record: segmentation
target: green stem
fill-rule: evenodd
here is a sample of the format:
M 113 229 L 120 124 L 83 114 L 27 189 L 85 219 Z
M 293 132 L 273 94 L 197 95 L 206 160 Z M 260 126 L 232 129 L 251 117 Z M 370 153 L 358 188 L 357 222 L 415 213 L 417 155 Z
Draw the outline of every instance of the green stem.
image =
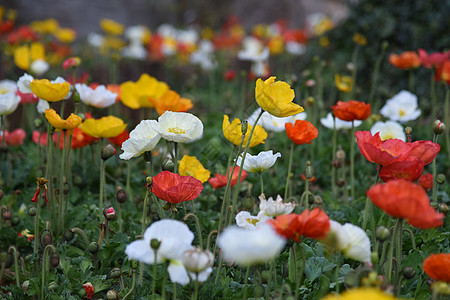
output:
M 398 248 L 398 242 L 397 242 L 399 235 L 399 230 L 401 230 L 402 226 L 402 220 L 400 219 L 396 219 L 396 222 L 392 236 L 388 256 L 388 270 L 387 274 L 385 274 L 388 280 L 388 282 L 395 283 L 392 279 L 393 262 L 394 256 L 394 248 Z M 396 268 L 397 270 L 399 265 L 400 265 L 398 260 L 396 260 Z M 397 250 L 396 255 L 398 255 L 398 250 L 400 249 L 395 249 Z
M 383 60 L 386 48 L 386 47 L 381 46 L 381 51 L 377 58 L 372 78 L 371 87 L 369 96 L 368 101 L 368 103 L 372 103 L 373 99 L 375 95 L 377 84 L 379 72 L 382 60 Z
M 355 185 L 354 166 L 354 159 L 355 153 L 354 155 L 355 149 L 355 138 L 354 125 L 354 121 L 352 121 L 351 138 L 350 158 L 350 162 L 351 166 L 350 165 L 351 171 L 351 197 L 352 201 L 355 201 Z
M 173 295 L 172 299 L 175 300 L 177 300 L 177 285 L 174 281 L 173 286 Z
M 67 151 L 66 144 L 66 131 L 64 130 L 65 131 L 61 131 L 61 133 L 63 141 L 63 147 L 61 155 L 61 165 L 60 170 L 59 187 L 59 191 L 58 193 L 60 201 L 59 204 L 59 211 L 58 232 L 63 234 L 64 230 L 64 220 L 65 202 L 64 185 L 65 169 L 66 171 L 65 162 L 66 162 L 65 157 L 66 149 Z
M 199 241 L 199 247 L 203 249 L 202 231 L 201 225 L 199 220 L 198 216 L 193 213 L 187 213 L 183 218 L 184 221 L 186 221 L 190 218 L 193 218 L 195 221 L 197 228 L 198 235 Z
M 174 142 L 174 173 L 178 173 L 178 143 L 176 142 Z
M 264 194 L 264 186 L 262 172 L 259 172 L 260 181 L 261 189 L 261 195 Z
M 15 246 L 10 246 L 8 250 L 9 253 L 13 252 L 14 260 L 15 275 L 16 283 L 17 287 L 20 288 L 20 270 L 18 262 L 18 252 Z
M 402 272 L 401 274 L 402 266 L 402 251 L 403 229 L 402 231 L 403 220 L 399 219 L 397 231 L 397 235 L 396 242 L 397 243 L 396 248 L 396 268 L 395 281 L 394 286 L 399 288 L 396 289 L 396 295 L 400 295 L 400 288 L 399 283 L 400 285 L 401 280 Z
M 369 197 L 367 196 L 366 195 L 365 207 L 362 225 L 362 229 L 365 231 L 367 227 L 368 218 L 371 210 L 372 210 L 372 202 L 371 202 Z M 379 176 L 379 172 L 381 168 L 381 166 L 377 167 L 377 173 L 374 185 L 375 184 L 378 182 Z M 374 226 L 374 224 L 371 225 Z
M 210 250 L 211 240 L 213 235 L 216 234 L 216 235 L 218 234 L 218 230 L 213 230 L 208 234 L 207 241 L 206 250 Z
M 40 234 L 39 233 L 39 223 L 40 215 L 41 203 L 40 199 L 41 197 L 40 193 L 38 194 L 36 205 L 37 203 L 37 212 L 35 217 L 34 228 L 34 232 L 35 236 L 34 241 L 34 249 L 33 247 L 35 254 L 38 250 L 38 242 Z M 39 189 L 41 188 L 39 187 L 38 187 Z
M 152 278 L 152 297 L 155 297 L 156 295 L 156 286 L 157 268 L 157 250 L 154 250 L 154 259 L 153 268 L 152 273 L 153 271 Z
M 149 194 L 151 193 L 150 190 L 147 190 L 144 199 L 143 210 L 142 221 L 142 225 L 141 229 L 142 235 L 144 235 L 146 228 L 146 219 L 148 202 Z M 143 262 L 140 262 L 139 276 L 139 280 L 138 282 L 139 286 L 142 286 L 143 282 L 143 278 L 144 264 Z
M 336 168 L 334 162 L 335 158 L 336 160 L 337 144 L 337 134 L 336 123 L 336 119 L 333 115 L 333 134 L 332 163 L 331 175 L 332 179 L 332 192 L 335 199 L 337 198 L 337 194 L 336 177 Z
M 433 161 L 432 165 L 433 175 L 433 180 L 432 197 L 432 203 L 436 204 L 437 202 L 437 190 L 436 173 L 436 157 Z M 436 134 L 434 134 L 433 141 L 435 143 L 437 143 L 438 135 Z
M 128 299 L 128 298 L 133 292 L 135 288 L 136 276 L 136 271 L 134 270 L 131 272 L 133 273 L 132 278 L 132 286 L 130 290 L 128 292 L 123 298 L 122 300 L 124 300 Z
M 294 148 L 294 143 L 291 143 L 291 146 L 289 158 L 288 170 L 286 180 L 285 186 L 284 201 L 287 201 L 288 197 L 288 192 L 289 188 L 290 176 L 292 167 Z
M 72 232 L 77 233 L 81 236 L 86 244 L 86 245 L 90 245 L 88 244 L 90 243 L 85 233 L 81 228 L 75 227 L 71 229 Z
M 105 160 L 101 159 L 100 166 L 100 177 L 99 204 L 99 220 L 101 224 L 102 222 L 104 217 L 103 214 L 104 205 L 103 201 L 105 185 Z
M 192 298 L 193 300 L 197 300 L 198 296 L 199 286 L 198 277 L 198 273 L 196 273 L 196 279 L 194 283 L 194 294 Z
M 298 278 L 296 282 L 295 299 L 299 299 L 299 289 L 303 281 L 303 277 L 306 264 L 306 261 L 301 244 L 298 244 L 298 247 L 300 251 L 300 252 L 299 256 L 296 252 L 296 256 L 301 258 L 302 261 L 300 271 L 296 271 L 298 272 Z M 297 269 L 297 265 L 296 263 L 296 267 Z M 297 250 L 295 249 L 294 249 L 295 251 Z
M 51 219 L 53 223 L 56 223 L 57 219 L 56 203 L 55 202 L 53 198 L 53 143 L 52 136 L 53 134 L 51 129 L 51 125 L 47 122 L 47 158 L 45 176 L 48 180 L 48 198 L 50 206 L 51 214 Z
M 248 280 L 249 275 L 250 271 L 250 266 L 248 266 L 246 270 L 244 281 L 244 285 L 243 298 L 244 300 L 247 299 Z

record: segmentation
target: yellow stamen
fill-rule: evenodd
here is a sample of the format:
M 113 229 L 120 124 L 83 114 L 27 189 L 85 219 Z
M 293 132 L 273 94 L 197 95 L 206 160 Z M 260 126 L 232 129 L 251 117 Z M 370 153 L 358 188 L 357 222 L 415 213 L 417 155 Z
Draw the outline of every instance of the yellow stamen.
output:
M 170 128 L 166 131 L 173 133 L 178 134 L 185 134 L 185 130 L 181 129 L 177 127 L 172 127 L 174 128 Z
M 259 220 L 258 219 L 254 219 L 248 218 L 246 220 L 247 222 L 256 226 L 256 224 L 257 224 Z
M 404 110 L 400 109 L 399 112 L 399 116 L 401 116 L 402 117 L 406 115 L 406 112 Z

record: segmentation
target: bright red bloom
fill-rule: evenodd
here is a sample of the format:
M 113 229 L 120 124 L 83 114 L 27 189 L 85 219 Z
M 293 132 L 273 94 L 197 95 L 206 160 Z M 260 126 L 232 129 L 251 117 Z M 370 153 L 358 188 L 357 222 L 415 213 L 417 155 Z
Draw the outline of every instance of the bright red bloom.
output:
M 422 175 L 424 168 L 424 164 L 421 160 L 413 156 L 409 156 L 406 160 L 392 163 L 386 166 L 382 166 L 380 170 L 379 175 L 380 179 L 386 182 L 396 179 L 400 179 L 402 178 L 412 182 L 418 179 Z
M 25 43 L 26 42 L 36 41 L 38 39 L 38 35 L 31 28 L 31 27 L 24 25 L 13 31 L 9 34 L 7 40 L 9 44 Z
M 420 59 L 416 52 L 412 51 L 405 51 L 399 55 L 392 53 L 389 58 L 389 62 L 394 66 L 400 69 L 407 70 L 415 68 L 417 68 L 421 65 Z
M 370 116 L 371 112 L 371 105 L 363 102 L 354 100 L 351 100 L 347 102 L 338 101 L 336 105 L 332 106 L 334 116 L 342 120 L 347 121 L 361 120 L 362 121 L 366 119 Z
M 20 104 L 27 104 L 34 103 L 38 102 L 39 98 L 32 93 L 21 93 L 18 89 L 15 94 L 21 98 Z
M 433 175 L 430 173 L 429 173 L 422 175 L 419 179 L 419 184 L 423 189 L 428 190 L 432 188 L 433 186 Z
M 374 204 L 392 217 L 405 219 L 412 226 L 423 229 L 427 229 L 441 226 L 443 223 L 444 214 L 436 212 L 430 205 L 429 199 L 425 191 L 419 186 L 403 179 L 396 180 L 392 180 L 385 184 L 377 184 L 371 187 L 367 192 L 367 194 Z
M 411 150 L 409 154 L 410 156 L 414 156 L 419 158 L 426 165 L 430 164 L 435 158 L 439 152 L 441 148 L 441 146 L 428 140 L 419 140 L 421 141 L 416 141 L 412 143 L 411 144 Z
M 269 220 L 268 223 L 281 235 L 288 239 L 292 239 L 297 242 L 299 242 L 301 236 L 316 239 L 322 239 L 326 237 L 330 230 L 330 220 L 326 213 L 318 208 L 316 208 L 311 211 L 307 209 L 300 214 L 301 215 L 296 214 L 282 215 L 278 216 L 273 220 Z
M 7 131 L 4 132 L 5 138 L 4 136 L 5 142 L 6 144 L 10 146 L 17 146 L 22 145 L 26 136 L 26 134 L 24 130 L 19 128 L 20 129 L 16 129 L 11 132 Z M 4 141 L 3 140 L 3 132 L 1 132 L 0 135 L 0 142 Z
M 208 181 L 214 189 L 215 189 L 227 186 L 227 176 L 225 175 L 220 174 L 216 173 L 214 177 L 209 179 Z M 230 186 L 233 186 L 237 183 L 238 179 L 239 171 L 240 167 L 236 166 L 232 174 L 232 178 L 231 181 Z M 246 178 L 247 174 L 246 170 L 242 170 L 241 178 L 241 182 Z M 233 171 L 233 167 L 230 167 L 229 172 Z
M 447 53 L 436 52 L 432 53 L 429 55 L 428 54 L 425 50 L 421 49 L 418 50 L 418 51 L 421 64 L 426 68 L 429 68 L 441 66 L 450 56 L 450 51 L 445 52 Z
M 64 70 L 68 70 L 67 69 L 72 67 L 76 67 L 81 63 L 81 59 L 78 57 L 70 57 L 64 61 L 62 65 Z
M 121 147 L 123 143 L 124 142 L 129 138 L 129 134 L 128 130 L 125 129 L 124 131 L 115 137 L 111 138 L 108 138 L 108 139 L 112 144 L 116 146 Z
M 423 269 L 426 274 L 435 280 L 438 281 L 450 282 L 450 253 L 443 253 L 439 254 L 433 254 L 426 258 L 423 263 Z
M 231 81 L 236 77 L 236 73 L 235 71 L 230 69 L 225 72 L 223 76 L 226 81 Z
M 306 143 L 311 144 L 313 139 L 315 139 L 318 135 L 318 131 L 316 127 L 311 123 L 307 121 L 300 120 L 296 120 L 295 124 L 290 123 L 286 123 L 285 126 L 287 136 L 297 145 L 301 145 Z
M 173 173 L 169 171 L 163 171 L 152 178 L 153 180 L 151 190 L 159 199 L 166 201 L 170 203 L 175 204 L 185 201 L 193 200 L 197 198 L 203 190 L 203 186 L 201 181 L 191 176 L 182 176 L 178 174 Z
M 93 297 L 94 295 L 95 294 L 93 285 L 89 282 L 86 283 L 81 286 L 85 289 L 86 293 L 86 297 L 89 299 Z

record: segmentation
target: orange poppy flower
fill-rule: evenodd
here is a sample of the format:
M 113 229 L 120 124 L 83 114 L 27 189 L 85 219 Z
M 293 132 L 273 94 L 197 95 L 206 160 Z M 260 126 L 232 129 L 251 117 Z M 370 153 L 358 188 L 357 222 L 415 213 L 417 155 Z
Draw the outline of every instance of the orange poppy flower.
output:
M 436 212 L 431 206 L 427 194 L 420 186 L 403 179 L 397 179 L 384 184 L 377 184 L 371 187 L 367 192 L 367 194 L 374 204 L 392 217 L 405 219 L 412 226 L 423 229 L 427 229 L 441 226 L 443 223 L 444 214 Z
M 417 53 L 413 51 L 405 51 L 399 55 L 392 53 L 389 57 L 389 62 L 394 66 L 400 69 L 407 70 L 419 67 L 421 63 L 420 59 Z
M 351 100 L 347 102 L 338 101 L 336 105 L 332 106 L 334 116 L 342 120 L 347 121 L 361 120 L 362 121 L 366 119 L 370 116 L 371 112 L 371 105 L 363 102 L 354 100 Z
M 296 214 L 282 215 L 278 216 L 273 220 L 268 221 L 278 233 L 288 239 L 292 239 L 296 242 L 299 242 L 301 236 L 316 239 L 322 239 L 326 237 L 330 230 L 330 220 L 326 213 L 318 208 L 316 208 L 311 211 L 307 209 L 300 214 L 301 215 Z
M 318 135 L 318 131 L 316 127 L 311 123 L 307 121 L 301 120 L 296 120 L 295 124 L 290 123 L 286 123 L 285 126 L 287 136 L 297 145 L 301 145 L 306 143 L 311 144 L 313 139 L 315 139 Z
M 423 263 L 423 269 L 425 273 L 435 280 L 439 281 L 450 282 L 450 253 L 443 253 L 439 254 L 433 254 L 426 258 Z
M 225 187 L 227 184 L 227 176 L 225 175 L 220 174 L 216 173 L 214 177 L 209 179 L 208 181 L 214 189 L 220 188 L 221 187 Z M 231 181 L 230 186 L 234 186 L 237 183 L 238 179 L 239 171 L 240 167 L 236 166 L 232 174 L 232 177 Z M 246 170 L 242 170 L 241 178 L 241 182 L 246 178 L 247 174 Z M 229 172 L 233 171 L 233 167 L 230 167 Z
M 170 90 L 166 91 L 160 98 L 156 99 L 150 99 L 153 104 L 159 115 L 162 115 L 165 111 L 182 112 L 186 112 L 193 107 L 192 101 L 189 99 L 180 97 L 180 96 L 177 92 Z
M 77 127 L 78 128 L 74 128 L 72 135 L 73 135 L 71 147 L 73 149 L 78 149 L 86 146 L 93 142 L 94 141 L 99 139 L 91 136 L 90 136 L 82 131 L 81 129 Z M 53 139 L 53 140 L 56 146 L 58 142 L 59 139 L 59 149 L 63 149 L 64 144 L 64 140 L 63 137 L 59 138 L 59 134 L 55 133 L 54 132 Z M 68 131 L 66 134 L 66 140 L 68 137 Z
M 436 75 L 435 80 L 437 81 L 441 81 L 446 82 L 449 86 L 450 84 L 450 60 L 446 60 L 442 65 L 443 66 L 438 66 L 436 70 Z
M 162 171 L 162 172 L 153 177 L 153 182 L 151 190 L 159 199 L 166 201 L 170 203 L 175 204 L 185 201 L 193 200 L 197 198 L 203 190 L 203 186 L 200 180 L 196 179 L 191 176 L 182 176 L 178 174 L 167 171 Z

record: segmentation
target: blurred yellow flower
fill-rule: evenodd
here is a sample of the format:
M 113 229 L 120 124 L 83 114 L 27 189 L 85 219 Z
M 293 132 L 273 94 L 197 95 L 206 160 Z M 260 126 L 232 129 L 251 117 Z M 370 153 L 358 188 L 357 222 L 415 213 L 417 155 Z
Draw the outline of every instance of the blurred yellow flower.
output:
M 361 34 L 357 33 L 355 33 L 353 37 L 353 41 L 357 44 L 363 46 L 365 46 L 367 44 L 367 40 L 365 36 Z
M 162 96 L 169 90 L 169 86 L 165 82 L 159 81 L 155 78 L 144 73 L 142 74 L 137 82 L 128 81 L 123 83 L 120 85 L 121 91 L 121 100 L 124 105 L 129 107 L 133 109 L 137 109 L 143 107 L 154 107 L 153 102 L 158 100 Z
M 236 145 L 240 145 L 242 138 L 241 125 L 241 121 L 237 118 L 234 119 L 231 124 L 230 124 L 228 115 L 224 115 L 223 126 L 223 133 L 226 139 Z M 267 138 L 267 134 L 263 127 L 259 125 L 257 125 L 253 133 L 252 138 L 249 145 L 249 149 L 255 146 L 265 142 L 263 141 Z M 244 139 L 243 146 L 245 147 L 248 141 L 252 127 L 251 125 L 248 125 L 247 132 Z
M 281 36 L 277 36 L 270 39 L 268 45 L 270 52 L 273 55 L 277 55 L 281 54 L 284 50 L 284 41 L 282 37 Z
M 30 87 L 32 91 L 38 98 L 51 102 L 56 102 L 61 100 L 65 98 L 69 92 L 70 88 L 70 84 L 68 82 L 56 83 L 52 83 L 47 79 L 43 79 L 39 80 L 35 79 L 30 83 Z
M 76 38 L 77 34 L 76 33 L 73 29 L 67 28 L 59 28 L 54 34 L 54 35 L 60 42 L 68 44 L 68 43 L 72 43 Z
M 17 67 L 23 70 L 28 70 L 32 62 L 38 59 L 41 59 L 45 61 L 45 52 L 43 44 L 39 42 L 35 42 L 30 45 L 24 45 L 16 48 L 14 52 L 14 61 Z
M 369 300 L 393 300 L 398 299 L 393 296 L 388 294 L 387 294 L 376 288 L 355 288 L 344 292 L 340 295 L 329 295 L 321 299 L 324 300 L 362 300 L 360 299 Z
M 191 176 L 199 180 L 203 183 L 207 181 L 210 177 L 211 174 L 209 170 L 205 169 L 204 167 L 198 159 L 194 156 L 192 156 L 184 155 L 182 159 L 179 162 L 179 174 L 183 176 Z
M 315 35 L 317 36 L 321 36 L 322 35 L 328 31 L 334 28 L 334 22 L 328 17 L 324 17 L 314 28 L 313 30 Z
M 344 92 L 350 92 L 352 89 L 354 82 L 353 78 L 350 76 L 342 76 L 338 74 L 335 74 L 335 84 L 339 91 Z
M 56 113 L 57 112 L 53 109 L 47 109 L 45 112 L 45 116 L 49 123 L 54 127 L 55 127 L 56 131 L 64 130 L 68 130 L 70 131 L 77 127 L 81 124 L 82 120 L 79 116 L 72 113 L 66 120 L 62 119 L 60 115 Z
M 118 37 L 112 36 L 107 36 L 106 38 L 105 36 L 104 42 L 102 46 L 104 48 L 101 50 L 107 50 L 111 49 L 115 50 L 119 50 L 125 46 L 126 44 L 126 42 L 122 39 Z
M 84 132 L 89 135 L 98 138 L 110 138 L 115 137 L 120 134 L 124 131 L 127 125 L 121 119 L 114 116 L 108 116 L 98 119 L 92 119 L 94 118 L 87 119 L 81 124 L 79 128 Z
M 276 77 L 273 76 L 264 81 L 263 82 L 260 78 L 256 81 L 255 96 L 257 102 L 262 109 L 277 117 L 285 117 L 294 115 L 302 112 L 305 110 L 301 106 L 292 102 L 295 96 L 294 90 L 285 82 L 279 81 L 275 82 Z
M 40 33 L 51 34 L 55 33 L 58 30 L 59 26 L 58 21 L 52 18 L 51 18 L 39 21 L 35 21 L 30 24 L 31 28 L 36 31 Z
M 100 22 L 100 26 L 105 33 L 113 35 L 122 35 L 124 31 L 124 26 L 121 24 L 115 21 L 108 19 L 102 19 Z
M 179 94 L 172 90 L 168 90 L 163 96 L 156 100 L 152 100 L 152 102 L 159 115 L 162 115 L 165 111 L 182 112 L 186 112 L 191 109 L 193 105 L 191 100 L 187 98 L 182 98 Z
M 319 42 L 320 46 L 324 47 L 328 47 L 330 45 L 330 41 L 329 41 L 328 37 L 322 36 L 324 37 L 320 37 Z

